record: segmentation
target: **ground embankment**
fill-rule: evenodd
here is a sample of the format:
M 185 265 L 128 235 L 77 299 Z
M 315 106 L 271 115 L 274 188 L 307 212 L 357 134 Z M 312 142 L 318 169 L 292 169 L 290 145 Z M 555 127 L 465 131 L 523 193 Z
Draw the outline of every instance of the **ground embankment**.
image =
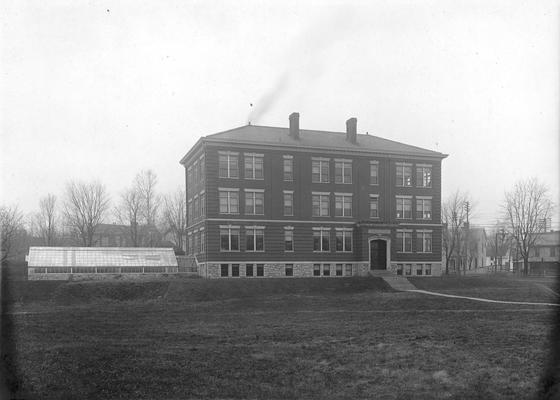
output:
M 162 300 L 170 302 L 192 302 L 250 298 L 283 294 L 316 295 L 327 293 L 349 294 L 370 291 L 391 292 L 390 287 L 380 278 L 347 278 L 325 279 L 309 278 L 287 279 L 234 279 L 214 280 L 192 279 L 173 279 L 146 281 L 83 281 L 77 282 L 55 281 L 25 281 L 5 282 L 2 295 L 4 304 L 43 302 L 47 301 L 60 305 L 82 304 L 100 301 L 139 301 Z

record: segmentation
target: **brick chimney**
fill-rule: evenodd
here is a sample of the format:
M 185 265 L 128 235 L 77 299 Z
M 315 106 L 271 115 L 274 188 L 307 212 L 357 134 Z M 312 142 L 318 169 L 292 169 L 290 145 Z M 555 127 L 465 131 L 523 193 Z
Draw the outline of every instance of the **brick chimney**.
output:
M 297 139 L 299 139 L 300 130 L 299 127 L 299 113 L 295 112 L 289 115 L 289 134 L 292 138 Z
M 357 119 L 353 117 L 353 118 L 348 119 L 346 122 L 346 140 L 350 142 L 355 144 L 357 141 Z

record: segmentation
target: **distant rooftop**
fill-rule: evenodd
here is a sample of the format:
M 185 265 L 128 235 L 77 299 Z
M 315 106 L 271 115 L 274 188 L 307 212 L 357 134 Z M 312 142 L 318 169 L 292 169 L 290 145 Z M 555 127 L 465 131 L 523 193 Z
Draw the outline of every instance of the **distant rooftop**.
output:
M 97 266 L 99 267 L 110 266 L 177 266 L 177 261 L 174 252 L 172 248 L 133 248 L 111 247 L 30 247 L 29 254 L 26 258 L 29 267 L 75 267 Z

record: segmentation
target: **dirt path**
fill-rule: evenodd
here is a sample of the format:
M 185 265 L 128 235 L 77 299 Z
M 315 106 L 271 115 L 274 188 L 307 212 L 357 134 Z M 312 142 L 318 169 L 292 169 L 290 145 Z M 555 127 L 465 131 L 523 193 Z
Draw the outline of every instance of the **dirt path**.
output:
M 526 305 L 551 306 L 560 306 L 560 304 L 552 303 L 530 302 L 509 301 L 495 300 L 481 298 L 462 296 L 433 292 L 422 290 L 416 289 L 412 289 L 407 292 L 412 292 L 419 293 L 436 296 L 446 297 L 451 298 L 466 299 L 476 301 L 491 303 L 507 304 Z

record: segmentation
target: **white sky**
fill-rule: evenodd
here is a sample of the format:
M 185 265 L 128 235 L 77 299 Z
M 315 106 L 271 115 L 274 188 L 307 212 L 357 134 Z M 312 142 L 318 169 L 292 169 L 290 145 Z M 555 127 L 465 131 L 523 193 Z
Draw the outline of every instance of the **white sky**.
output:
M 158 174 L 160 192 L 169 192 L 184 184 L 184 171 L 178 162 L 199 137 L 246 124 L 253 103 L 253 124 L 288 126 L 288 115 L 295 110 L 301 113 L 300 128 L 344 131 L 346 118 L 357 117 L 359 131 L 450 154 L 443 162 L 443 197 L 458 188 L 468 191 L 478 203 L 473 222 L 494 223 L 505 190 L 509 190 L 517 179 L 535 176 L 550 187 L 552 200 L 558 203 L 560 193 L 559 94 L 560 1 L 326 1 L 234 1 L 48 1 L 4 0 L 0 5 L 0 51 L 1 203 L 18 204 L 25 213 L 38 209 L 39 198 L 51 192 L 61 197 L 66 181 L 97 179 L 106 184 L 114 202 L 140 169 L 151 168 Z M 552 226 L 560 228 L 557 216 Z

